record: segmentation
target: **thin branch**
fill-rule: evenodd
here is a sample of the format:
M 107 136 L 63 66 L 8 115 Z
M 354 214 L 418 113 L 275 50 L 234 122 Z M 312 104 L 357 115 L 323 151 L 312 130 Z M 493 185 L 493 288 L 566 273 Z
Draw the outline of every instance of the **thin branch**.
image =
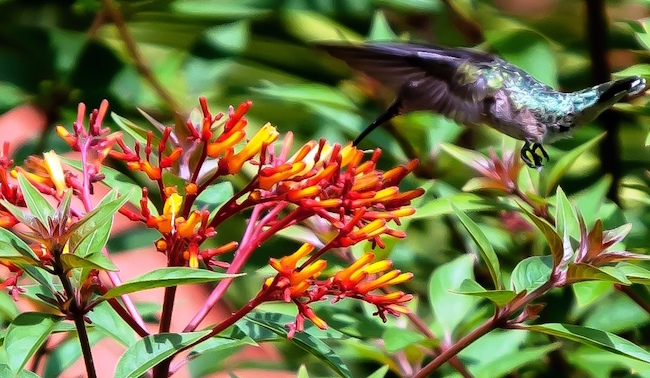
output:
M 170 93 L 153 73 L 147 64 L 138 48 L 134 38 L 129 31 L 123 16 L 112 0 L 102 0 L 106 14 L 110 17 L 117 28 L 120 36 L 131 58 L 134 60 L 136 68 L 140 74 L 153 88 L 158 95 L 164 102 L 167 106 L 174 114 L 177 133 L 184 129 L 183 126 L 186 117 L 180 106 Z

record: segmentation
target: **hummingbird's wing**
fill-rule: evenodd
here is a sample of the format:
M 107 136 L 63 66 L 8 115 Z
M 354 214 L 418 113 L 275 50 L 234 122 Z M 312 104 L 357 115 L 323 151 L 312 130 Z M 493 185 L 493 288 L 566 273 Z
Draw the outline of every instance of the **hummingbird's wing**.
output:
M 494 55 L 470 49 L 436 47 L 413 44 L 398 44 L 386 43 L 376 44 L 368 43 L 360 45 L 322 44 L 317 45 L 333 56 L 343 60 L 352 68 L 362 72 L 396 91 L 401 97 L 403 112 L 418 110 L 433 110 L 464 124 L 476 124 L 480 122 L 484 107 L 483 101 L 490 95 L 488 80 L 483 73 L 491 67 L 503 61 Z

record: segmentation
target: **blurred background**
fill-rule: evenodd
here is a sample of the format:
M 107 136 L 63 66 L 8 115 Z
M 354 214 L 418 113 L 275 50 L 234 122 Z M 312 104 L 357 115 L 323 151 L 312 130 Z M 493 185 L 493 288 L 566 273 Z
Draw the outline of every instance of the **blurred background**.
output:
M 2 0 L 0 10 L 0 140 L 10 141 L 17 164 L 28 156 L 52 149 L 64 154 L 69 149 L 53 130 L 58 123 L 70 128 L 80 101 L 95 109 L 103 98 L 109 100 L 111 110 L 143 129 L 153 129 L 139 109 L 162 123 L 173 124 L 175 115 L 187 118 L 202 94 L 215 112 L 250 99 L 254 104 L 249 117 L 253 129 L 271 121 L 281 133 L 292 131 L 300 142 L 323 137 L 333 142 L 347 143 L 394 99 L 392 94 L 311 45 L 314 41 L 398 40 L 475 47 L 501 55 L 545 83 L 569 92 L 609 80 L 612 75 L 650 74 L 650 0 L 495 0 L 282 0 L 72 1 Z M 487 153 L 489 147 L 515 149 L 514 142 L 488 129 L 464 129 L 438 116 L 425 112 L 399 117 L 364 140 L 361 147 L 383 149 L 380 166 L 385 169 L 417 157 L 422 162 L 415 175 L 404 182 L 406 187 L 425 186 L 427 193 L 414 220 L 403 226 L 410 237 L 398 243 L 391 241 L 381 255 L 390 257 L 401 270 L 414 272 L 416 278 L 403 289 L 416 295 L 414 306 L 436 329 L 427 300 L 432 270 L 476 248 L 439 198 L 462 195 L 459 190 L 474 173 L 439 148 L 445 142 Z M 589 223 L 601 217 L 607 229 L 630 221 L 634 227 L 626 247 L 647 252 L 650 198 L 646 173 L 650 154 L 645 145 L 650 107 L 642 97 L 631 104 L 621 104 L 570 138 L 547 148 L 552 164 L 567 152 L 608 130 L 598 145 L 580 156 L 559 183 L 587 214 Z M 642 345 L 650 345 L 649 316 L 628 299 L 613 292 L 610 286 L 589 303 L 579 303 L 571 289 L 554 291 L 543 316 L 546 321 L 569 321 L 627 335 Z M 339 342 L 338 352 L 356 376 L 367 376 L 400 352 L 409 358 L 423 358 L 421 348 L 403 345 L 396 349 L 385 344 L 395 325 L 357 316 L 372 309 L 358 309 L 356 304 L 339 304 L 323 316 L 334 327 L 373 340 L 367 344 Z M 492 242 L 507 272 L 524 256 L 544 252 L 544 242 L 515 214 L 497 209 L 489 195 L 475 218 Z M 530 358 L 517 369 L 525 377 L 604 376 L 630 370 L 630 362 L 622 357 L 604 359 L 588 348 L 574 346 L 549 360 Z M 264 354 L 191 363 L 187 374 L 203 376 L 226 369 L 269 369 L 293 376 L 303 361 L 315 376 L 328 376 L 331 372 L 290 343 L 277 343 Z M 142 252 L 152 253 L 156 233 L 146 229 L 128 229 L 113 236 L 108 245 L 128 277 L 129 265 L 143 269 Z M 494 334 L 466 356 L 483 361 L 512 357 L 521 348 L 551 341 L 514 332 Z M 295 250 L 299 237 L 286 235 L 266 245 L 253 261 L 250 272 L 266 264 L 269 257 Z M 259 287 L 259 277 L 237 282 L 223 307 L 224 314 L 244 303 Z M 469 328 L 491 308 L 483 303 L 461 316 Z M 241 232 L 242 222 L 232 221 L 219 233 Z M 202 295 L 209 289 L 198 287 L 196 295 Z M 234 177 L 235 188 L 245 181 Z

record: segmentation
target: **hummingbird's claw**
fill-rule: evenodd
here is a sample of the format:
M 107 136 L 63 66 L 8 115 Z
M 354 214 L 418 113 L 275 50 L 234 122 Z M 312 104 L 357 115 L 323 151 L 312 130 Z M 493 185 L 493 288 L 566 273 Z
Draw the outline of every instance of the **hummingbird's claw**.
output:
M 549 162 L 549 156 L 540 143 L 532 143 L 526 141 L 520 152 L 522 160 L 531 168 L 540 169 L 543 165 L 543 157 Z M 537 153 L 538 149 L 541 152 L 542 156 Z

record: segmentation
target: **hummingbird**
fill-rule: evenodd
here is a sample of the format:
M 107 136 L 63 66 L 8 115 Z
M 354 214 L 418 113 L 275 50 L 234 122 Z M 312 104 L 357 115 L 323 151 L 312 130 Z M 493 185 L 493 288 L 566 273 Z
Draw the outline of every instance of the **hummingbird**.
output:
M 363 73 L 395 91 L 396 97 L 392 104 L 360 133 L 353 143 L 355 146 L 374 129 L 396 116 L 414 111 L 427 110 L 441 114 L 459 124 L 468 126 L 487 125 L 513 138 L 524 141 L 520 154 L 523 161 L 531 168 L 541 168 L 544 157 L 548 161 L 549 157 L 543 145 L 569 136 L 576 127 L 594 120 L 598 115 L 624 98 L 642 93 L 645 89 L 646 80 L 637 75 L 601 84 L 574 92 L 560 92 L 539 81 L 518 67 L 496 55 L 469 48 L 451 48 L 409 43 L 369 43 L 354 45 L 319 43 L 318 47 L 347 63 L 350 67 Z

